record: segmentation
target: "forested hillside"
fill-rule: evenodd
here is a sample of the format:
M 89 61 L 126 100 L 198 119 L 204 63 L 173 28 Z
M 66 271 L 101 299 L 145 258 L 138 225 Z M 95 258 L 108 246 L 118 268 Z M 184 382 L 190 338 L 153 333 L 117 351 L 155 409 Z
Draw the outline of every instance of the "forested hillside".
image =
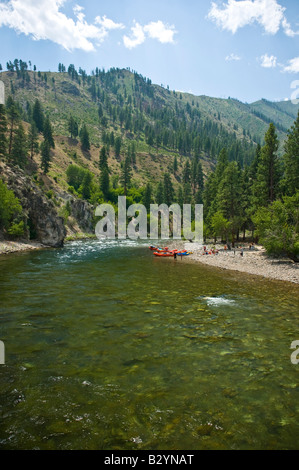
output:
M 206 234 L 234 239 L 243 231 L 255 229 L 254 216 L 260 206 L 266 207 L 282 195 L 294 196 L 295 191 L 289 192 L 285 166 L 285 144 L 290 138 L 289 131 L 296 117 L 299 107 L 288 103 L 271 103 L 265 100 L 250 105 L 231 98 L 227 100 L 187 94 L 171 90 L 167 87 L 152 84 L 151 80 L 134 71 L 115 69 L 107 71 L 96 68 L 89 76 L 84 70 L 58 63 L 58 72 L 39 72 L 35 65 L 17 59 L 6 63 L 6 71 L 1 73 L 0 78 L 5 83 L 6 105 L 1 105 L 0 158 L 11 167 L 20 167 L 44 192 L 54 203 L 68 226 L 71 215 L 68 198 L 81 199 L 93 205 L 106 201 L 116 204 L 118 195 L 125 194 L 129 203 L 142 202 L 148 207 L 151 202 L 204 203 Z M 260 185 L 264 176 L 264 183 L 272 188 L 262 202 L 256 200 L 268 191 Z M 295 163 L 295 175 L 298 170 Z

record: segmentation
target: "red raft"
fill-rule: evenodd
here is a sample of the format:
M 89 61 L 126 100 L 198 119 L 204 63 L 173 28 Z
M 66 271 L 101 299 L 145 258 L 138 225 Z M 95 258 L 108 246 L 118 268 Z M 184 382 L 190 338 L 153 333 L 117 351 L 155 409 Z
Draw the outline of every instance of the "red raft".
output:
M 155 256 L 166 257 L 172 257 L 175 255 L 173 254 L 182 255 L 186 255 L 187 253 L 187 251 L 185 250 L 180 251 L 176 250 L 171 250 L 167 251 L 163 251 L 155 252 L 154 253 Z

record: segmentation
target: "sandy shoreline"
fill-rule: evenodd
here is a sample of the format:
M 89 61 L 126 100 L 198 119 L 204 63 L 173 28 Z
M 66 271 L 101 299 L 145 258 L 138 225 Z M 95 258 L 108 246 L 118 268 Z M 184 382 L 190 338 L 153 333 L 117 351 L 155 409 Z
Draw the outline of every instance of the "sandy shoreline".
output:
M 277 259 L 267 256 L 264 248 L 260 246 L 255 246 L 254 250 L 249 250 L 249 246 L 244 244 L 242 245 L 244 249 L 243 256 L 240 255 L 241 249 L 239 248 L 234 251 L 224 251 L 223 245 L 215 245 L 219 252 L 217 255 L 203 255 L 203 250 L 194 243 L 184 243 L 185 249 L 192 251 L 193 254 L 185 258 L 192 262 L 200 263 L 219 268 L 247 273 L 248 274 L 257 275 L 272 279 L 295 283 L 299 284 L 299 265 L 286 258 L 281 258 Z M 207 248 L 211 248 L 211 245 L 207 245 Z

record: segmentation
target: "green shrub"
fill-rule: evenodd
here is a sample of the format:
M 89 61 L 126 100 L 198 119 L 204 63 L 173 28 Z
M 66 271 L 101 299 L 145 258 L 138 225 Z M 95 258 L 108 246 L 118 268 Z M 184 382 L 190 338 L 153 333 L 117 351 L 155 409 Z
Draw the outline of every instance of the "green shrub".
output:
M 22 212 L 22 207 L 18 198 L 15 196 L 13 191 L 8 189 L 5 183 L 0 179 L 0 228 L 7 230 L 9 229 L 12 222 L 16 216 Z
M 8 232 L 11 236 L 18 237 L 23 236 L 25 233 L 25 226 L 24 221 L 22 221 L 18 223 L 12 223 L 12 224 L 8 230 Z

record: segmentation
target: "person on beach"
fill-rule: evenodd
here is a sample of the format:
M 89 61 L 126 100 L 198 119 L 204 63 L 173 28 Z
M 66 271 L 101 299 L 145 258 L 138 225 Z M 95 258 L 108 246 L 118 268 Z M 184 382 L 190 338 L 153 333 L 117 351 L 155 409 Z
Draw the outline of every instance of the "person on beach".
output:
M 240 255 L 243 256 L 243 255 L 244 250 L 242 246 L 241 249 Z

